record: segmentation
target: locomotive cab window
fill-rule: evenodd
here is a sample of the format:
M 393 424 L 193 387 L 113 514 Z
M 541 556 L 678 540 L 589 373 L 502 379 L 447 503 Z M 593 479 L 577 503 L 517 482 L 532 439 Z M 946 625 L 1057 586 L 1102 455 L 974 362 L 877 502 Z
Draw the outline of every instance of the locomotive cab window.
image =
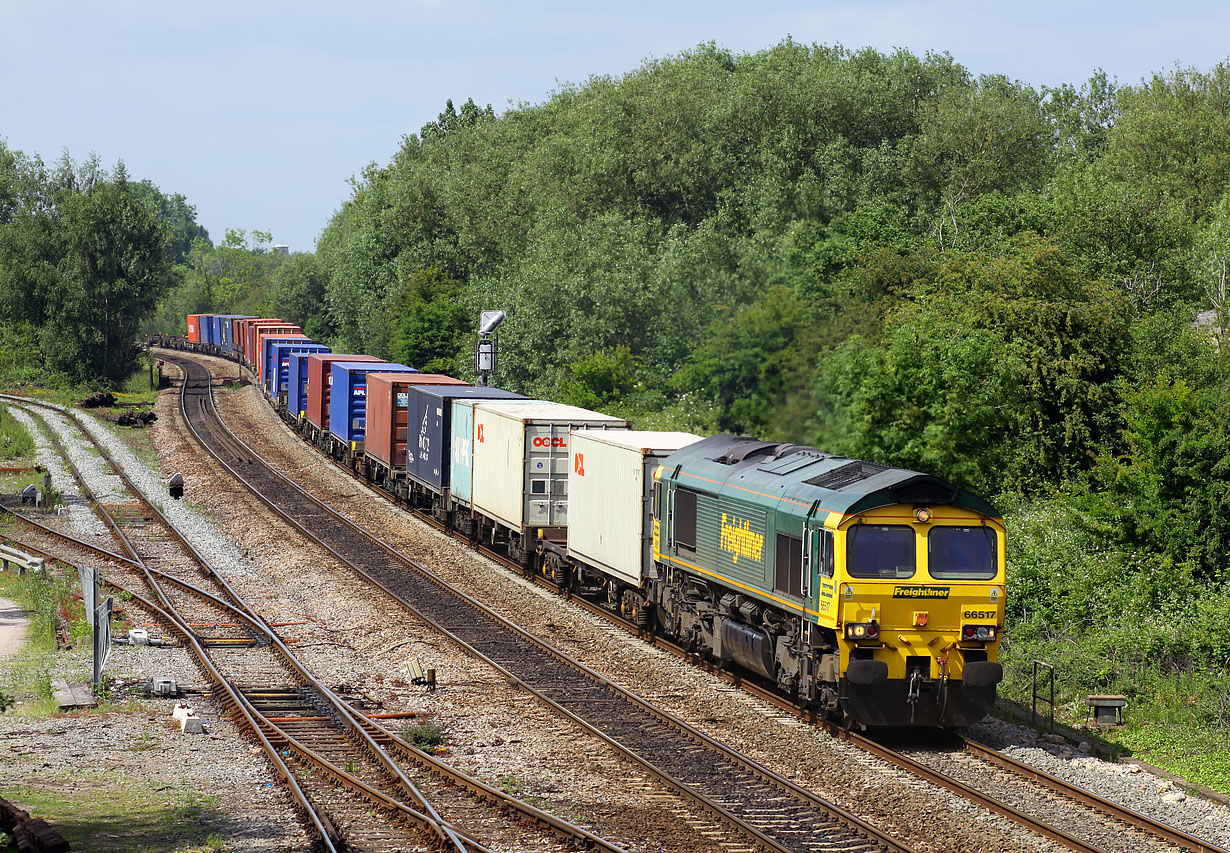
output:
M 940 526 L 931 529 L 928 536 L 928 558 L 930 575 L 935 579 L 950 580 L 988 580 L 994 578 L 997 572 L 996 534 L 990 527 L 960 527 Z
M 865 578 L 904 579 L 914 576 L 916 565 L 915 532 L 910 526 L 858 524 L 847 530 L 846 551 L 847 571 L 853 577 Z
M 674 493 L 674 502 L 672 523 L 674 534 L 674 540 L 677 551 L 687 551 L 695 555 L 697 536 L 697 493 L 681 488 L 677 488 Z

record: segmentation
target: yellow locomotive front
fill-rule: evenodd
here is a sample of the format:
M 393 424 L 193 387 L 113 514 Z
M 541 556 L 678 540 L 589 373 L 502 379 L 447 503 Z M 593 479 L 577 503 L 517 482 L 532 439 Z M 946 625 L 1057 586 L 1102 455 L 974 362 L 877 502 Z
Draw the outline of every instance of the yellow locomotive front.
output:
M 926 506 L 897 504 L 846 516 L 831 512 L 825 526 L 834 532 L 835 570 L 831 584 L 822 584 L 821 597 L 832 597 L 819 606 L 821 626 L 832 628 L 838 641 L 842 707 L 850 717 L 870 725 L 968 725 L 982 718 L 990 708 L 1003 671 L 996 658 L 1004 617 L 1004 529 L 1002 521 L 956 505 Z

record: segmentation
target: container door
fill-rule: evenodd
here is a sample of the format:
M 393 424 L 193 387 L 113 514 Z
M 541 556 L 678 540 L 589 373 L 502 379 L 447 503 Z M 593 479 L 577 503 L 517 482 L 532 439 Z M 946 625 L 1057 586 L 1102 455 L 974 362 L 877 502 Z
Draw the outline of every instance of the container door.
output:
M 454 498 L 468 506 L 472 502 L 473 430 L 473 410 L 471 406 L 455 403 L 453 409 L 451 484 L 452 494 Z

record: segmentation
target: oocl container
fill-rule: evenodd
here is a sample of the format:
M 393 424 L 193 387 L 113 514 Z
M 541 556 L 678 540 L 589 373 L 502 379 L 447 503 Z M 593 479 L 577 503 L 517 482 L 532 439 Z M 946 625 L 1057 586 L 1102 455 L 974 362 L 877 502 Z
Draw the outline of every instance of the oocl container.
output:
M 261 354 L 258 360 L 260 366 L 258 376 L 263 388 L 270 389 L 276 365 L 274 358 L 274 345 L 280 343 L 305 342 L 311 342 L 307 336 L 301 333 L 288 333 L 286 334 L 264 334 L 260 335 Z
M 393 472 L 405 471 L 407 464 L 407 440 L 410 408 L 410 389 L 418 386 L 469 387 L 469 383 L 441 374 L 413 374 L 378 372 L 373 371 L 367 375 L 367 401 L 364 449 L 366 455 L 382 463 Z
M 371 372 L 417 374 L 417 369 L 396 363 L 335 362 L 330 365 L 332 384 L 328 430 L 333 435 L 350 445 L 352 450 L 362 449 L 366 435 L 367 388 L 367 375 Z
M 266 386 L 273 398 L 288 393 L 290 376 L 290 358 L 293 353 L 331 352 L 328 346 L 308 340 L 276 341 L 271 344 L 271 354 L 267 361 L 267 373 L 269 380 Z
M 586 430 L 571 433 L 571 462 L 568 475 L 569 525 L 567 549 L 570 556 L 636 585 L 642 582 L 644 569 L 652 564 L 652 503 L 655 471 L 663 460 L 672 453 L 702 439 L 697 435 L 681 432 Z
M 476 511 L 525 536 L 529 528 L 542 528 L 546 536 L 563 531 L 568 525 L 568 483 L 570 436 L 572 430 L 585 428 L 627 431 L 631 427 L 628 421 L 581 408 L 545 401 L 512 401 L 496 404 L 479 401 L 473 404 L 474 418 L 472 505 Z
M 471 403 L 476 400 L 525 400 L 522 395 L 496 388 L 477 386 L 424 386 L 415 384 L 409 388 L 409 407 L 407 418 L 410 425 L 408 440 L 409 450 L 406 467 L 408 477 L 448 500 L 451 495 L 451 461 L 455 453 L 465 456 L 466 488 L 465 504 L 469 504 L 470 460 L 472 456 L 472 409 L 467 407 L 462 430 L 464 445 L 454 449 L 454 401 L 463 400 Z
M 305 407 L 301 410 L 309 422 L 323 431 L 327 432 L 329 423 L 331 391 L 331 366 L 333 362 L 360 362 L 387 363 L 373 356 L 330 353 L 310 353 L 307 362 L 308 372 Z

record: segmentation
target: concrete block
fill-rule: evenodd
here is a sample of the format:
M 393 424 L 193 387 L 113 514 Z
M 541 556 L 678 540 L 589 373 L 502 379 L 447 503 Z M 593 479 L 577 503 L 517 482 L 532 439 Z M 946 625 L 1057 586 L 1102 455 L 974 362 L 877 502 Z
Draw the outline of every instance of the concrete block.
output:
M 191 715 L 181 720 L 181 732 L 186 733 L 193 733 L 200 734 L 204 732 L 203 721 L 195 715 Z
M 153 677 L 150 682 L 150 691 L 151 695 L 165 697 L 174 697 L 178 695 L 179 691 L 178 684 L 173 678 L 165 677 Z
M 187 704 L 178 704 L 172 713 L 172 719 L 181 720 L 195 715 L 194 712 Z

